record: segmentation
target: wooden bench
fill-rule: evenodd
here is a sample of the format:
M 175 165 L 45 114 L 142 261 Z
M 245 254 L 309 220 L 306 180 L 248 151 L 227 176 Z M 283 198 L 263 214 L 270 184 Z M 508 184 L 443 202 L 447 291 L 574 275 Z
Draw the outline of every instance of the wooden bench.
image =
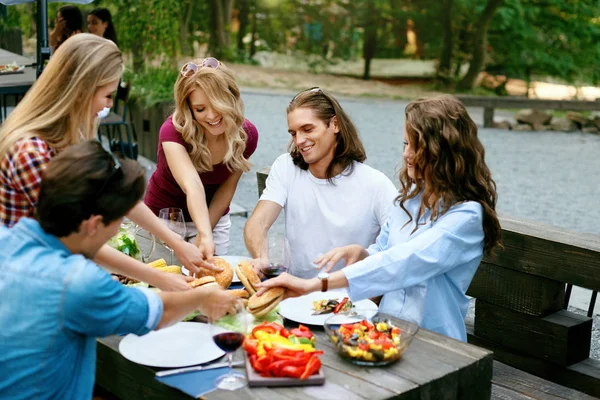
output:
M 586 316 L 563 310 L 566 283 L 598 291 L 600 287 L 600 236 L 570 232 L 547 225 L 506 217 L 501 219 L 504 248 L 484 258 L 467 293 L 476 298 L 474 325 L 469 330 L 469 342 L 494 350 L 495 359 L 530 373 L 595 396 L 600 396 L 600 361 L 589 358 L 591 340 L 592 320 Z
M 496 250 L 493 255 L 484 257 L 467 293 L 476 299 L 474 325 L 467 325 L 469 342 L 494 351 L 494 359 L 518 369 L 506 374 L 506 367 L 499 363 L 498 372 L 495 365 L 493 383 L 503 387 L 493 387 L 493 398 L 539 398 L 533 392 L 542 390 L 565 395 L 545 398 L 579 398 L 568 389 L 532 377 L 528 373 L 600 398 L 600 361 L 589 358 L 591 340 L 592 322 L 591 318 L 564 310 L 565 300 L 565 283 L 597 291 L 600 287 L 600 236 L 572 232 L 539 223 L 501 216 L 504 248 Z M 507 395 L 507 388 L 517 380 L 532 390 L 532 397 Z M 258 194 L 262 194 L 270 168 L 265 168 L 257 172 Z
M 529 109 L 552 110 L 579 111 L 596 111 L 600 110 L 600 101 L 566 100 L 553 100 L 531 99 L 523 97 L 498 97 L 476 96 L 461 95 L 456 97 L 463 103 L 465 107 L 484 107 L 484 127 L 489 128 L 493 127 L 494 121 L 494 111 L 497 108 L 514 109 Z

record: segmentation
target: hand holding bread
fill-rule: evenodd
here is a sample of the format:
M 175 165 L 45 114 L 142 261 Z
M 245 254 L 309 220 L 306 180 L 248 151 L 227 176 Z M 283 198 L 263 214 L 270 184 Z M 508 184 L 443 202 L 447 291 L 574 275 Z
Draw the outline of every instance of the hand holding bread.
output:
M 252 265 L 249 262 L 243 261 L 236 266 L 236 273 L 238 277 L 251 296 L 248 301 L 247 310 L 256 317 L 260 317 L 264 316 L 277 307 L 277 306 L 284 297 L 285 293 L 285 288 L 281 287 L 273 287 L 268 290 L 263 291 L 261 296 L 256 295 L 257 291 L 260 289 L 261 281 L 257 274 L 254 270 Z

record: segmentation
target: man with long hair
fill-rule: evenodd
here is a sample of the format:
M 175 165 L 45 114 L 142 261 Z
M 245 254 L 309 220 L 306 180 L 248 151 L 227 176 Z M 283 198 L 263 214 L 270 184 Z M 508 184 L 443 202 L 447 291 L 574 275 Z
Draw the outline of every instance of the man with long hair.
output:
M 288 129 L 291 136 L 289 152 L 278 157 L 271 167 L 264 191 L 244 230 L 246 246 L 254 259 L 255 269 L 262 270 L 269 265 L 267 239 L 268 231 L 282 210 L 285 209 L 286 225 L 286 241 L 289 251 L 285 261 L 290 273 L 305 278 L 314 277 L 318 272 L 313 263 L 324 253 L 332 248 L 357 243 L 367 247 L 373 243 L 386 220 L 397 192 L 391 181 L 382 173 L 364 164 L 366 157 L 364 148 L 354 124 L 335 98 L 321 88 L 312 88 L 295 95 L 287 108 Z M 343 259 L 335 268 L 340 268 L 345 265 Z
M 96 356 L 96 338 L 114 334 L 134 333 L 139 335 L 171 325 L 198 308 L 210 318 L 218 318 L 234 307 L 236 298 L 215 284 L 180 292 L 153 292 L 148 289 L 124 287 L 91 260 L 105 242 L 117 232 L 124 215 L 140 201 L 145 189 L 145 169 L 135 161 L 116 158 L 104 150 L 98 142 L 85 142 L 70 146 L 50 161 L 44 172 L 35 219 L 24 217 L 12 228 L 0 227 L 0 327 L 0 370 L 4 372 L 0 377 L 0 398 L 21 399 L 90 399 L 93 391 Z

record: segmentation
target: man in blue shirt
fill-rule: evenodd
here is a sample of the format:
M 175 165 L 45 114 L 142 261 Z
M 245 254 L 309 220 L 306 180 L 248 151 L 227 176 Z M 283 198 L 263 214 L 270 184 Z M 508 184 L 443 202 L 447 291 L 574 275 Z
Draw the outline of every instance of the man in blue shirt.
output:
M 96 142 L 88 142 L 68 147 L 51 161 L 44 173 L 35 220 L 23 217 L 11 230 L 0 226 L 0 360 L 0 398 L 21 399 L 91 399 L 94 381 L 96 358 L 96 338 L 118 333 L 133 333 L 141 335 L 176 322 L 197 308 L 213 319 L 222 316 L 235 304 L 235 298 L 215 284 L 183 292 L 162 292 L 157 294 L 147 289 L 128 288 L 113 280 L 110 275 L 90 260 L 104 243 L 117 232 L 124 215 L 141 199 L 145 188 L 144 168 L 132 160 L 116 159 Z

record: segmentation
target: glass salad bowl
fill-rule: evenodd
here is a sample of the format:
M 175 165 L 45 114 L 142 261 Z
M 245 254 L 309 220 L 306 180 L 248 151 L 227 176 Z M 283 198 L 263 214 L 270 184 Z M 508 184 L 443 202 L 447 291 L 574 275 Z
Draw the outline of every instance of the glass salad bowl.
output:
M 325 330 L 329 338 L 336 348 L 340 356 L 354 364 L 366 366 L 383 366 L 391 364 L 399 360 L 408 347 L 419 328 L 415 322 L 403 320 L 391 315 L 372 310 L 362 310 L 358 309 L 348 313 L 335 315 L 327 319 L 325 323 Z

